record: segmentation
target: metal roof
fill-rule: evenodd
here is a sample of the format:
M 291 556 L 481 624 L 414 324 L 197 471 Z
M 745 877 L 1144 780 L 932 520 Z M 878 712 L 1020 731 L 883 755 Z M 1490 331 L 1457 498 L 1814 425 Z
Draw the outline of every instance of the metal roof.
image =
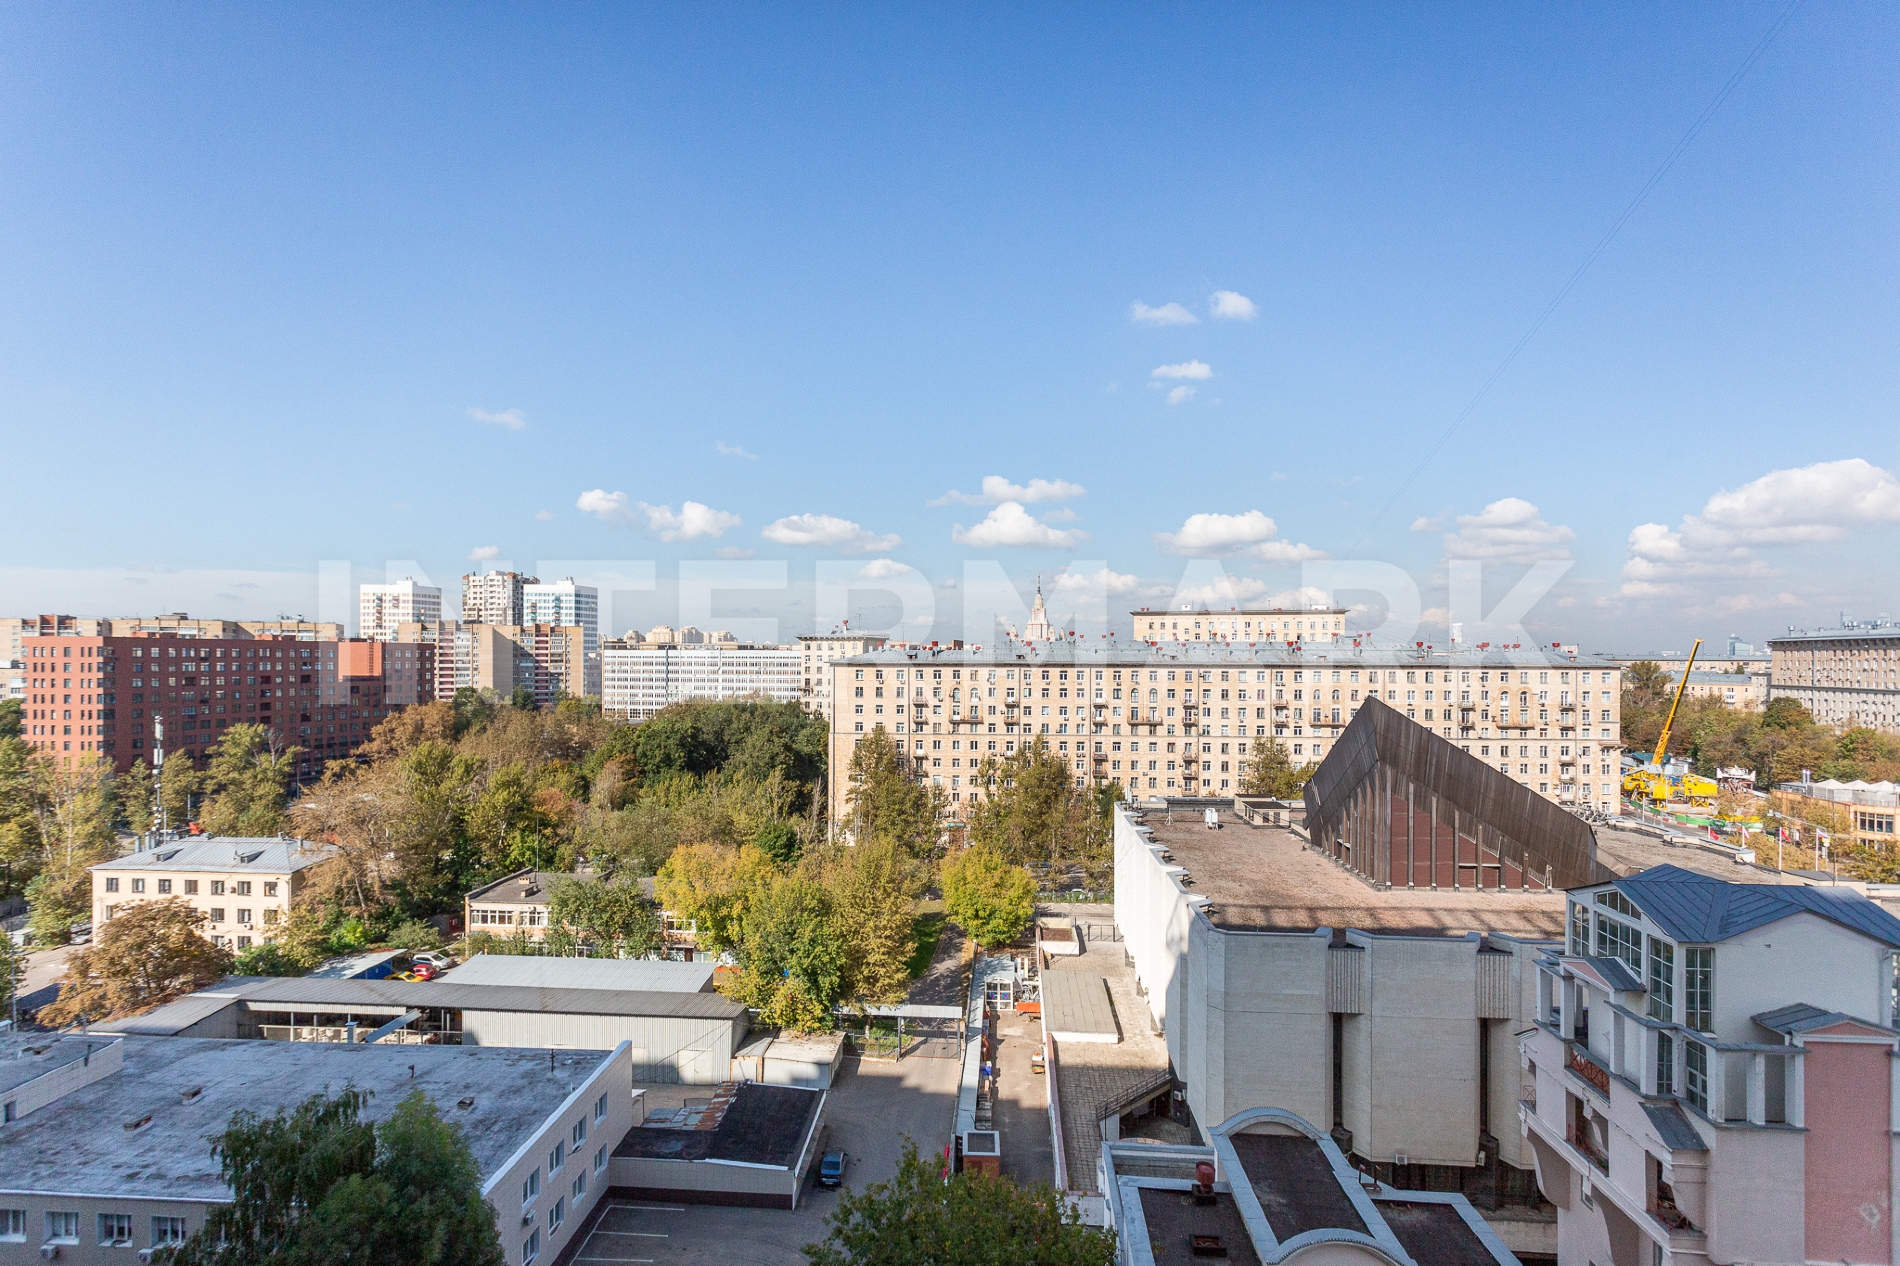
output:
M 1857 1025 L 1890 1033 L 1895 1032 L 1892 1028 L 1841 1012 L 1829 1012 L 1809 1004 L 1797 1003 L 1755 1015 L 1753 1020 L 1765 1028 L 1791 1036 L 1844 1023 Z
M 539 904 L 546 904 L 549 899 L 549 887 L 554 881 L 588 878 L 577 874 L 523 870 L 503 877 L 467 894 L 467 901 L 479 901 Z
M 1852 640 L 1889 640 L 1900 639 L 1900 625 L 1889 625 L 1872 628 L 1852 628 L 1809 631 L 1791 631 L 1785 635 L 1767 638 L 1769 647 L 1781 646 L 1804 642 Z
M 881 649 L 833 661 L 834 665 L 1016 666 L 1026 663 L 1036 665 L 1144 666 L 1271 667 L 1543 668 L 1619 669 L 1613 661 L 1583 655 L 1573 656 L 1548 648 L 1442 650 L 1438 649 L 1354 646 L 1349 638 L 1315 643 L 1169 642 L 1152 643 L 1111 638 L 1077 638 L 1032 643 L 1004 640 L 991 647 Z
M 710 989 L 716 966 L 709 958 L 690 963 L 652 960 L 491 954 L 479 954 L 442 975 L 440 983 L 450 985 L 489 985 L 677 993 L 696 993 Z
M 293 1009 L 297 1006 L 381 1006 L 401 1010 L 417 1006 L 479 1011 L 504 1011 L 731 1020 L 745 1015 L 744 1005 L 718 994 L 566 987 L 546 987 L 383 980 L 313 980 L 306 978 L 285 978 L 243 991 L 243 1000 L 252 1009 Z
M 1672 1102 L 1663 1104 L 1644 1103 L 1642 1106 L 1661 1142 L 1672 1151 L 1708 1151 L 1707 1145 L 1680 1106 Z
M 1826 886 L 1739 884 L 1665 864 L 1613 881 L 1613 885 L 1631 899 L 1675 940 L 1694 943 L 1716 943 L 1801 912 L 1813 913 L 1900 950 L 1900 919 L 1853 889 Z
M 88 871 L 164 871 L 243 872 L 263 874 L 288 874 L 326 860 L 332 855 L 326 847 L 306 841 L 279 837 L 244 837 L 206 836 L 172 842 L 88 867 Z

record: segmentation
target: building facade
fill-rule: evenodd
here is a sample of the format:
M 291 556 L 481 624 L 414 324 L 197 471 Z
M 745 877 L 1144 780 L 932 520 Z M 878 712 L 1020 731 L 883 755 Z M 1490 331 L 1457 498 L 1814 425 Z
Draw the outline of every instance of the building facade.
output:
M 1345 636 L 1343 608 L 1231 608 L 1225 611 L 1202 607 L 1197 609 L 1185 606 L 1177 610 L 1139 609 L 1131 613 L 1133 641 L 1157 643 L 1192 642 L 1223 642 L 1233 644 L 1262 644 L 1270 642 L 1329 642 Z
M 1691 698 L 1708 698 L 1721 703 L 1728 707 L 1746 711 L 1758 711 L 1765 706 L 1767 695 L 1766 675 L 1713 671 L 1695 671 L 1690 673 L 1685 694 Z
M 450 621 L 405 623 L 396 629 L 395 643 L 427 649 L 432 668 L 432 698 L 452 701 L 459 689 L 489 690 L 507 698 L 518 688 L 528 691 L 537 706 L 548 706 L 560 698 L 586 695 L 590 684 L 585 649 L 585 630 L 579 626 L 501 626 Z
M 600 646 L 598 589 L 579 585 L 570 576 L 558 581 L 525 585 L 523 589 L 523 624 L 559 627 L 578 627 L 582 630 L 584 662 L 582 694 L 598 697 L 600 693 Z
M 462 582 L 462 601 L 460 618 L 463 623 L 518 626 L 524 623 L 524 592 L 527 586 L 539 584 L 538 578 L 517 573 L 500 571 L 465 575 Z
M 1900 1118 L 1896 1095 L 1895 968 L 1900 922 L 1871 900 L 1842 888 L 1740 884 L 1662 866 L 1567 893 L 1567 944 L 1538 961 L 1536 1011 L 1522 1043 L 1519 1125 L 1545 1195 L 1558 1207 L 1558 1260 L 1637 1266 L 1741 1262 L 1893 1262 L 1896 1246 L 1895 1134 Z
M 801 647 L 726 642 L 664 643 L 609 640 L 602 645 L 602 710 L 611 716 L 637 721 L 646 719 L 670 704 L 689 699 L 729 699 L 759 697 L 782 703 L 801 699 Z
M 1768 640 L 1772 656 L 1770 699 L 1791 698 L 1807 709 L 1819 723 L 1836 727 L 1865 726 L 1890 732 L 1900 731 L 1900 625 L 1791 633 Z
M 870 729 L 884 728 L 912 755 L 916 775 L 942 787 L 954 805 L 976 797 L 974 772 L 988 755 L 1006 756 L 1039 736 L 1070 768 L 1078 784 L 1115 782 L 1128 798 L 1235 794 L 1243 767 L 1260 741 L 1282 742 L 1296 764 L 1322 760 L 1365 700 L 1378 699 L 1557 804 L 1613 810 L 1620 746 L 1620 668 L 1604 661 L 1550 651 L 1395 651 L 1333 643 L 1312 647 L 1123 643 L 1109 639 L 1086 645 L 1072 640 L 1045 644 L 1008 642 L 997 648 L 878 650 L 831 664 L 829 768 L 849 769 L 852 749 Z M 841 820 L 849 794 L 848 779 L 830 779 L 833 821 Z
M 331 861 L 330 852 L 321 846 L 284 838 L 244 838 L 207 836 L 179 840 L 89 867 L 92 891 L 92 918 L 95 931 L 136 904 L 175 897 L 186 899 L 206 918 L 205 933 L 215 944 L 240 951 L 276 937 L 297 898 L 306 889 L 319 868 Z
M 101 761 L 122 773 L 159 747 L 161 721 L 166 759 L 201 760 L 229 725 L 247 723 L 269 726 L 279 744 L 300 748 L 297 777 L 313 777 L 328 760 L 344 757 L 368 738 L 375 725 L 400 707 L 428 700 L 430 663 L 419 647 L 388 650 L 384 644 L 357 640 L 318 642 L 282 638 L 203 638 L 151 633 L 125 636 L 35 636 L 22 640 L 29 685 L 21 736 L 35 751 L 67 769 Z
M 378 585 L 366 584 L 359 587 L 358 633 L 362 638 L 378 641 L 393 641 L 401 624 L 416 622 L 436 622 L 442 619 L 441 588 L 421 584 L 412 578 L 406 577 L 399 581 Z
M 883 635 L 853 634 L 835 630 L 827 635 L 800 635 L 797 640 L 800 654 L 800 694 L 809 709 L 822 716 L 829 715 L 832 682 L 830 665 L 836 661 L 881 648 L 888 640 Z

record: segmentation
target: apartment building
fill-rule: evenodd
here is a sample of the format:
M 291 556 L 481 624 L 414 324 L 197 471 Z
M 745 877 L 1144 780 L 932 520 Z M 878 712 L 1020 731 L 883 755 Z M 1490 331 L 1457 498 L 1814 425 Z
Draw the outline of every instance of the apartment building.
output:
M 441 621 L 406 623 L 397 627 L 395 645 L 429 647 L 433 674 L 432 697 L 451 701 L 460 689 L 488 690 L 507 697 L 518 688 L 527 690 L 538 706 L 547 706 L 562 698 L 586 695 L 589 683 L 585 650 L 585 630 L 579 626 L 524 625 L 506 626 Z
M 1154 643 L 1189 642 L 1219 642 L 1238 644 L 1277 642 L 1329 642 L 1344 636 L 1345 608 L 1231 608 L 1223 610 L 1185 606 L 1175 610 L 1137 609 L 1131 613 L 1133 640 Z
M 1364 701 L 1376 698 L 1533 791 L 1562 805 L 1613 810 L 1618 794 L 1620 668 L 1608 662 L 1549 650 L 1392 650 L 1333 644 L 1244 646 L 1216 643 L 1131 644 L 1107 639 L 950 650 L 884 648 L 831 663 L 830 768 L 848 770 L 853 746 L 871 729 L 883 727 L 914 757 L 916 775 L 942 787 L 954 805 L 977 797 L 974 774 L 985 757 L 1012 753 L 1038 736 L 1070 767 L 1078 785 L 1115 781 L 1127 797 L 1234 795 L 1244 766 L 1262 740 L 1284 743 L 1295 762 L 1322 761 Z M 848 779 L 831 779 L 832 819 L 841 821 L 849 793 Z
M 523 624 L 559 627 L 579 627 L 583 630 L 584 688 L 580 693 L 597 697 L 600 693 L 600 647 L 598 590 L 592 587 L 579 585 L 569 576 L 558 581 L 525 584 L 522 591 Z
M 276 1041 L 95 1033 L 0 1036 L 0 1095 L 5 1098 L 7 1166 L 0 1176 L 0 1265 L 51 1260 L 81 1266 L 141 1263 L 203 1229 L 211 1210 L 233 1199 L 206 1147 L 241 1110 L 266 1117 L 347 1085 L 366 1092 L 362 1119 L 383 1122 L 415 1091 L 427 1096 L 444 1119 L 459 1123 L 509 1264 L 571 1260 L 574 1240 L 609 1187 L 609 1156 L 634 1123 L 632 1046 L 623 1040 L 613 1049 L 517 1049 L 412 1043 Z
M 828 635 L 800 635 L 797 639 L 800 655 L 800 693 L 808 708 L 821 716 L 829 714 L 832 682 L 830 667 L 834 662 L 881 648 L 888 642 L 883 635 L 853 634 L 835 630 Z
M 176 897 L 186 899 L 206 918 L 205 934 L 216 944 L 239 952 L 276 936 L 295 902 L 323 866 L 333 864 L 330 852 L 322 846 L 295 839 L 206 836 L 181 840 L 91 866 L 92 916 L 95 930 L 139 903 Z
M 377 723 L 397 709 L 429 698 L 430 661 L 419 647 L 386 651 L 384 644 L 364 641 L 315 642 L 281 638 L 203 638 L 148 632 L 123 636 L 33 636 L 22 640 L 29 684 L 21 737 L 38 752 L 69 769 L 100 760 L 122 773 L 157 748 L 161 720 L 166 758 L 199 761 L 230 724 L 265 724 L 283 745 L 299 747 L 298 777 L 314 776 L 328 760 L 344 757 L 368 738 Z
M 260 621 L 239 621 L 240 630 L 252 637 L 270 637 L 309 641 L 340 641 L 346 638 L 347 630 L 341 622 L 304 620 L 299 617 Z M 136 631 L 129 628 L 122 630 L 118 627 L 122 622 L 114 620 L 114 633 Z
M 1807 709 L 1819 723 L 1834 726 L 1866 726 L 1891 732 L 1900 731 L 1900 624 L 1859 625 L 1815 632 L 1790 631 L 1786 636 L 1768 639 L 1772 658 L 1769 699 L 1791 698 Z
M 1689 674 L 1685 693 L 1688 697 L 1713 699 L 1731 708 L 1750 711 L 1759 711 L 1766 703 L 1767 687 L 1765 675 L 1715 671 L 1694 671 Z
M 379 585 L 367 584 L 359 586 L 358 632 L 361 637 L 377 641 L 393 641 L 401 624 L 418 622 L 439 622 L 442 618 L 440 587 L 422 585 L 410 576 L 398 581 Z
M 1731 882 L 1665 865 L 1568 892 L 1565 946 L 1537 960 L 1535 1020 L 1522 1040 L 1519 1124 L 1547 1198 L 1557 1207 L 1559 1261 L 1600 1263 L 1889 1262 L 1894 1260 L 1896 1094 L 1895 963 L 1900 951 L 1900 920 L 1852 889 Z
M 727 699 L 760 697 L 781 703 L 801 698 L 800 673 L 802 658 L 801 647 L 717 641 L 663 643 L 622 639 L 603 642 L 601 708 L 609 715 L 636 721 L 646 719 L 670 704 L 688 699 Z
M 1695 672 L 1748 674 L 1768 671 L 1771 666 L 1771 655 L 1747 650 L 1732 654 L 1700 653 L 1695 657 Z M 1687 651 L 1672 651 L 1645 655 L 1605 654 L 1599 656 L 1626 667 L 1638 662 L 1652 662 L 1677 681 L 1687 665 Z
M 518 626 L 524 623 L 524 591 L 527 586 L 538 584 L 538 578 L 514 572 L 489 572 L 464 575 L 462 582 L 461 622 L 471 624 L 489 624 L 503 626 Z

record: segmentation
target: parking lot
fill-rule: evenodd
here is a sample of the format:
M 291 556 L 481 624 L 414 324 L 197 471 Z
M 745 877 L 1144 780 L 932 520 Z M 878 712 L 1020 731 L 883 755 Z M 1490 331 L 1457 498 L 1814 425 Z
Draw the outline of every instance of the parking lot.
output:
M 796 1211 L 627 1200 L 612 1201 L 583 1239 L 571 1262 L 592 1264 L 641 1262 L 794 1265 L 804 1261 L 800 1248 L 825 1236 L 825 1220 L 837 1204 L 837 1193 L 817 1186 L 809 1181 Z M 912 1056 L 894 1064 L 863 1062 L 852 1055 L 838 1072 L 826 1104 L 827 1150 L 843 1149 L 851 1156 L 845 1184 L 855 1189 L 894 1175 L 907 1133 L 925 1154 L 947 1147 L 953 1126 L 960 1066 L 958 1060 Z M 704 1092 L 702 1087 L 666 1087 L 671 1092 Z M 651 1107 L 662 1106 L 656 1093 Z

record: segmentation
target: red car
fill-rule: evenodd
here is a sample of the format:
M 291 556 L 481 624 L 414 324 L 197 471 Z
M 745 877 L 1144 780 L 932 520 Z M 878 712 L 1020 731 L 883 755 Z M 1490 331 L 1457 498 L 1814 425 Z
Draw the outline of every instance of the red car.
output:
M 410 974 L 418 981 L 428 981 L 437 977 L 440 973 L 439 969 L 432 964 L 425 962 L 416 962 L 410 970 Z

